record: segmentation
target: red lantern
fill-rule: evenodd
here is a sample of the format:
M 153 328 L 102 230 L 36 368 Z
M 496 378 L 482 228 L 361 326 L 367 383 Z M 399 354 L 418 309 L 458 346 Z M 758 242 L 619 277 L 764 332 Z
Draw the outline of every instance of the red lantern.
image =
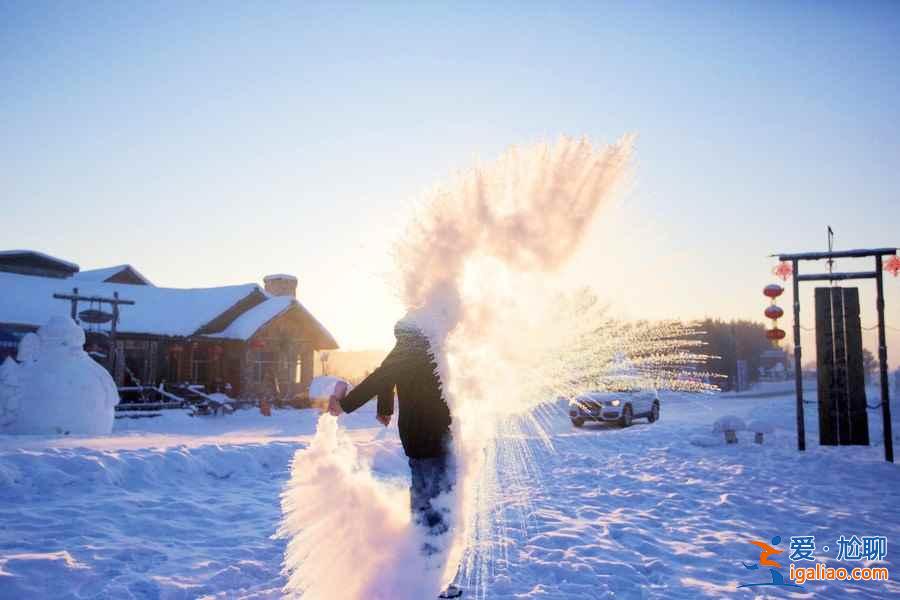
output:
M 773 274 L 785 281 L 793 274 L 793 268 L 791 264 L 787 262 L 783 261 L 772 269 Z
M 767 338 L 774 341 L 778 341 L 784 339 L 786 336 L 786 332 L 777 327 L 767 331 L 766 334 Z
M 775 320 L 780 318 L 785 314 L 782 308 L 774 304 L 772 304 L 765 309 L 764 313 L 767 318 Z
M 763 291 L 764 295 L 774 300 L 776 298 L 782 294 L 784 290 L 780 285 L 776 284 L 770 284 L 765 287 Z
M 265 348 L 265 343 L 263 340 L 257 339 L 253 339 L 249 344 L 250 348 L 257 350 Z
M 890 272 L 896 278 L 900 272 L 900 257 L 894 255 L 889 258 L 883 267 L 886 271 Z

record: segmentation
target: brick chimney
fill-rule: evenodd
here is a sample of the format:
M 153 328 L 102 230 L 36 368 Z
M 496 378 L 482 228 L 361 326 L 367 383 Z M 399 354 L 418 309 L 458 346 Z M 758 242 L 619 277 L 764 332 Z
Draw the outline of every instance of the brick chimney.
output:
M 273 296 L 288 296 L 296 298 L 296 293 L 298 281 L 296 277 L 286 274 L 274 274 L 264 277 L 264 283 L 266 292 Z

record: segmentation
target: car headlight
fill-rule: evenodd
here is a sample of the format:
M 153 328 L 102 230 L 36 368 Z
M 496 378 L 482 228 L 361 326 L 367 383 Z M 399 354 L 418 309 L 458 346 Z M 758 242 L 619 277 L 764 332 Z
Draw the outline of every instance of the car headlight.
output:
M 611 401 L 611 405 L 615 407 L 617 407 L 620 405 L 621 401 L 618 399 L 614 399 Z

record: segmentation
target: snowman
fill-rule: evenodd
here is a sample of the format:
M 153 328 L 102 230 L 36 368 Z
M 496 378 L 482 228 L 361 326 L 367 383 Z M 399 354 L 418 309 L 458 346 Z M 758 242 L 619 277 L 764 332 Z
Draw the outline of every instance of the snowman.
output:
M 34 334 L 27 334 L 20 342 L 17 355 L 18 363 L 9 359 L 0 366 L 0 430 L 4 433 L 33 434 L 79 434 L 96 435 L 109 434 L 112 430 L 115 406 L 119 399 L 116 385 L 107 371 L 84 352 L 84 331 L 69 317 L 58 316 L 52 318 Z

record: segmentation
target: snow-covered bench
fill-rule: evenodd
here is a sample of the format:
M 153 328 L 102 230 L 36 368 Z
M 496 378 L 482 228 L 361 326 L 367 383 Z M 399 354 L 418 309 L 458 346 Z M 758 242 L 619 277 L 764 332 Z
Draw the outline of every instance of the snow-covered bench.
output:
M 774 425 L 770 422 L 758 419 L 750 422 L 747 429 L 755 433 L 755 443 L 759 444 L 763 444 L 765 435 L 772 435 L 775 429 Z
M 737 416 L 731 415 L 726 415 L 717 419 L 713 426 L 713 433 L 723 433 L 726 443 L 731 444 L 738 443 L 737 432 L 746 430 L 747 428 L 743 420 Z

